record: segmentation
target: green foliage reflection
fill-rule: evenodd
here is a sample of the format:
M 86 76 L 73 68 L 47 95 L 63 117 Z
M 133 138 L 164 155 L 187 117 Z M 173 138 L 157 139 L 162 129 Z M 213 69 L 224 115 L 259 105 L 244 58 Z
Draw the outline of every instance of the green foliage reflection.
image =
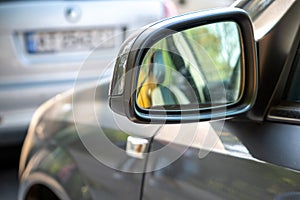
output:
M 157 106 L 195 105 L 207 104 L 211 103 L 218 104 L 226 104 L 238 101 L 240 93 L 241 77 L 241 49 L 238 25 L 234 22 L 220 22 L 201 26 L 179 32 L 168 36 L 159 41 L 149 49 L 143 61 L 140 71 L 138 82 L 138 88 L 137 97 L 138 105 L 143 108 L 149 108 Z

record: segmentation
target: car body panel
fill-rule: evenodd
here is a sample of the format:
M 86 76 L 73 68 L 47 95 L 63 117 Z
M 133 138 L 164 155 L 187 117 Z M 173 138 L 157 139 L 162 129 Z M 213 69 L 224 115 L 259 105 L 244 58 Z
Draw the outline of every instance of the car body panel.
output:
M 247 113 L 248 117 L 256 121 L 263 121 L 268 111 L 270 104 L 277 102 L 272 102 L 274 93 L 277 89 L 277 83 L 280 81 L 281 77 L 289 73 L 291 65 L 290 60 L 292 62 L 298 46 L 299 36 L 299 25 L 300 21 L 299 14 L 300 5 L 299 1 L 295 1 L 291 0 L 287 1 L 275 1 L 266 8 L 263 13 L 261 13 L 253 23 L 255 27 L 255 37 L 257 41 L 257 47 L 259 64 L 258 62 L 259 70 L 259 83 L 257 99 L 255 104 L 251 111 Z M 282 87 L 286 84 L 286 79 L 284 82 L 279 82 Z M 272 71 L 272 76 L 270 76 L 270 71 Z
M 88 151 L 77 134 L 74 134 L 75 128 L 74 124 L 69 124 L 52 139 L 48 138 L 50 140 L 54 143 L 58 137 L 62 144 L 46 145 L 48 144 L 41 144 L 39 151 L 34 154 L 32 158 L 35 161 L 33 167 L 30 162 L 29 162 L 22 178 L 25 183 L 22 182 L 23 187 L 20 189 L 26 191 L 22 194 L 25 195 L 28 190 L 32 185 L 39 184 L 43 184 L 51 189 L 54 189 L 54 193 L 59 195 L 59 192 L 51 184 L 47 182 L 43 183 L 38 179 L 30 185 L 26 184 L 26 183 L 31 176 L 35 174 L 44 174 L 55 179 L 63 189 L 70 199 L 96 199 L 100 196 L 106 199 L 118 199 L 122 198 L 131 199 L 139 199 L 142 180 L 142 174 L 124 174 L 120 173 L 116 170 L 110 168 L 100 162 L 92 155 Z M 84 126 L 87 134 L 95 132 L 95 129 L 90 127 Z M 120 188 L 119 192 L 113 192 L 112 187 Z M 48 122 L 55 126 L 55 122 Z M 25 197 L 21 195 L 21 200 Z M 122 141 L 118 141 L 120 145 Z M 29 172 L 27 178 L 27 171 Z M 141 165 L 142 163 L 136 163 Z
M 223 125 L 222 132 L 212 138 L 212 133 L 208 134 L 204 131 L 197 132 L 193 138 L 203 137 L 202 141 L 196 145 L 189 145 L 189 149 L 185 143 L 172 143 L 171 148 L 171 152 L 182 151 L 182 156 L 171 163 L 172 156 L 168 154 L 160 154 L 159 156 L 148 159 L 148 165 L 160 165 L 160 160 L 165 161 L 169 159 L 171 164 L 159 170 L 146 174 L 144 189 L 143 194 L 143 199 L 228 199 L 279 199 L 283 196 L 296 198 L 300 197 L 299 189 L 300 183 L 299 163 L 298 158 L 299 142 L 299 126 L 273 123 L 257 124 L 249 122 L 232 120 L 228 120 L 225 122 L 210 122 L 212 129 L 219 130 L 218 126 Z M 160 150 L 172 141 L 172 129 L 168 128 L 169 132 L 165 131 L 160 133 L 164 136 L 157 134 L 154 138 L 151 148 L 151 152 Z M 204 143 L 211 143 L 210 148 L 207 147 Z M 263 140 L 258 136 L 262 134 Z M 261 156 L 265 160 L 259 160 Z M 267 163 L 266 157 L 270 158 Z M 287 167 L 284 163 L 289 163 Z M 188 131 L 189 135 L 193 132 Z M 289 164 L 293 161 L 293 165 Z
M 31 186 L 35 184 L 41 184 L 38 182 L 27 184 L 28 180 L 32 174 L 41 173 L 54 178 L 71 200 L 82 197 L 84 199 L 96 199 L 100 196 L 106 199 L 140 199 L 143 174 L 137 171 L 143 171 L 145 167 L 146 159 L 137 159 L 129 156 L 125 153 L 127 138 L 130 135 L 136 135 L 141 136 L 141 129 L 144 136 L 152 137 L 159 129 L 159 125 L 143 129 L 142 125 L 135 124 L 123 116 L 114 116 L 112 111 L 109 109 L 107 100 L 104 100 L 108 93 L 109 81 L 96 88 L 96 103 L 103 103 L 95 107 L 100 114 L 97 119 L 105 126 L 99 126 L 93 117 L 95 109 L 87 109 L 91 105 L 90 96 L 95 94 L 95 89 L 93 86 L 86 89 L 81 89 L 75 97 L 68 92 L 51 100 L 36 111 L 35 119 L 32 123 L 25 141 L 21 158 L 20 173 L 20 190 L 19 199 L 24 199 Z M 108 152 L 103 155 L 101 151 L 107 151 L 107 145 L 103 139 L 98 137 L 103 133 L 112 143 L 122 150 L 118 155 L 113 152 Z M 70 110 L 73 100 L 73 106 L 80 110 L 84 107 L 85 111 L 76 121 L 76 115 Z M 123 171 L 133 170 L 136 169 L 136 173 L 124 173 Z M 118 188 L 119 192 L 114 192 L 111 188 Z M 132 127 L 126 130 L 122 130 L 121 127 Z M 92 146 L 96 146 L 98 151 L 93 151 Z M 54 189 L 54 193 L 60 193 L 53 187 L 49 187 Z M 106 161 L 102 162 L 102 158 Z
M 170 165 L 162 169 L 146 175 L 143 199 L 192 199 L 209 199 L 213 200 L 222 199 L 227 200 L 242 199 L 275 199 L 280 195 L 287 193 L 291 193 L 299 191 L 300 181 L 300 176 L 299 172 L 294 171 L 252 159 L 243 158 L 226 154 L 213 152 L 208 153 L 204 158 L 199 157 L 199 153 L 200 149 L 190 148 L 180 158 Z M 163 145 L 158 139 L 153 145 L 155 147 Z M 169 159 L 161 157 L 160 159 Z M 179 148 L 175 146 L 174 149 Z
M 197 199 L 201 198 L 210 199 L 267 199 L 290 192 L 298 191 L 300 180 L 299 172 L 283 167 L 273 165 L 254 158 L 251 154 L 252 149 L 247 148 L 234 133 L 240 132 L 231 127 L 240 127 L 240 122 L 232 126 L 233 122 L 226 122 L 221 135 L 211 133 L 207 136 L 206 127 L 214 127 L 216 131 L 222 122 L 200 123 L 204 130 L 200 130 L 196 133 L 201 139 L 190 147 L 171 141 L 166 141 L 166 137 L 170 140 L 172 134 L 183 128 L 178 125 L 170 125 L 154 128 L 150 131 L 148 136 L 156 135 L 149 151 L 155 151 L 170 142 L 172 143 L 171 148 L 175 152 L 181 149 L 182 153 L 180 158 L 165 168 L 158 170 L 146 169 L 146 160 L 138 160 L 124 154 L 125 160 L 120 160 L 119 170 L 103 164 L 82 139 L 77 130 L 84 130 L 85 137 L 98 142 L 94 145 L 101 145 L 95 133 L 99 133 L 99 126 L 88 120 L 86 115 L 82 118 L 84 122 L 75 124 L 73 116 L 70 110 L 64 111 L 63 107 L 72 102 L 72 97 L 68 94 L 49 103 L 50 107 L 43 112 L 43 118 L 39 118 L 37 126 L 42 125 L 44 130 L 40 133 L 29 133 L 25 145 L 34 140 L 34 144 L 26 154 L 24 145 L 21 162 L 27 164 L 20 168 L 21 182 L 21 191 L 27 191 L 31 185 L 26 183 L 32 174 L 41 173 L 54 178 L 65 191 L 71 199 L 77 199 L 80 195 L 87 199 L 96 199 L 101 196 L 107 199 L 139 199 L 143 180 L 143 173 L 127 173 L 119 171 L 131 167 L 144 165 L 147 172 L 143 191 L 144 199 L 155 199 L 159 197 L 163 199 Z M 116 124 L 112 126 L 101 128 L 106 136 L 117 146 L 124 150 L 126 145 L 126 139 L 129 135 L 140 136 L 129 130 L 121 131 L 118 125 L 118 119 L 114 119 Z M 159 153 L 159 157 L 151 158 L 151 154 L 147 161 L 147 167 L 159 164 L 159 160 L 165 161 L 171 158 Z M 108 82 L 97 90 L 105 96 L 108 89 Z M 81 99 L 80 103 L 89 104 L 89 95 L 83 95 L 79 91 L 78 95 L 87 97 Z M 126 120 L 128 127 L 137 125 L 122 116 L 121 120 Z M 213 141 L 213 145 L 210 150 L 207 145 L 203 145 L 203 141 Z M 113 118 L 111 111 L 107 108 L 105 117 Z M 241 129 L 249 129 L 246 124 Z M 54 192 L 60 194 L 53 186 Z M 86 93 L 93 90 L 82 90 Z M 118 188 L 118 192 L 114 192 L 114 188 Z M 200 151 L 205 156 L 201 158 Z M 29 138 L 34 134 L 36 138 Z M 184 131 L 190 130 L 183 127 Z

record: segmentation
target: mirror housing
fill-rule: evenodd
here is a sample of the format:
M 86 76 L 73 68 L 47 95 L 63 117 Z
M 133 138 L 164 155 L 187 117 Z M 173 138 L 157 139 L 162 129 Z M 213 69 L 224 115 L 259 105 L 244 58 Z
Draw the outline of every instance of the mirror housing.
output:
M 132 121 L 139 123 L 168 123 L 193 122 L 213 120 L 231 117 L 247 112 L 252 106 L 256 98 L 257 88 L 257 58 L 252 23 L 246 12 L 240 9 L 231 8 L 229 9 L 217 9 L 213 10 L 196 12 L 163 20 L 145 27 L 131 36 L 125 41 L 120 49 L 115 65 L 114 73 L 110 88 L 109 97 L 110 106 L 113 111 L 119 114 L 126 116 Z M 202 104 L 184 105 L 168 106 L 162 105 L 158 107 L 144 107 L 138 104 L 138 92 L 141 86 L 139 82 L 140 71 L 146 56 L 150 49 L 156 44 L 171 35 L 195 28 L 221 22 L 233 22 L 237 24 L 238 28 L 241 53 L 240 58 L 241 67 L 239 91 L 239 96 L 236 101 L 222 104 L 213 102 Z

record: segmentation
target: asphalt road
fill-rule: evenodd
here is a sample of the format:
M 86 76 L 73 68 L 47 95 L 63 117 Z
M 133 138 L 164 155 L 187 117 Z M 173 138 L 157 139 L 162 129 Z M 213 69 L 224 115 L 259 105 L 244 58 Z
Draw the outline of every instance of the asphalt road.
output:
M 18 170 L 19 158 L 21 146 L 13 146 L 15 147 L 4 148 L 0 148 L 0 160 L 1 158 L 0 165 L 0 200 L 15 200 L 17 199 L 18 191 Z

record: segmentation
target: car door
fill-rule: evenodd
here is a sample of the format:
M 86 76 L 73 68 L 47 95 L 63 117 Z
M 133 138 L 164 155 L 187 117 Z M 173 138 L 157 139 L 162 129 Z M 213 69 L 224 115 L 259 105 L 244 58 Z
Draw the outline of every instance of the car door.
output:
M 144 199 L 215 199 L 296 199 L 300 198 L 299 186 L 300 188 L 299 158 L 298 154 L 300 137 L 299 116 L 299 100 L 300 50 L 299 45 L 293 54 L 291 70 L 288 74 L 289 79 L 283 89 L 280 103 L 271 107 L 266 122 L 261 123 L 246 121 L 239 119 L 208 123 L 173 125 L 165 125 L 154 138 L 148 163 L 148 172 L 145 179 Z M 181 140 L 184 135 L 190 139 Z M 169 147 L 169 151 L 163 150 Z
M 299 21 L 296 16 L 296 11 L 300 7 L 296 2 L 281 18 L 276 26 L 272 27 L 270 32 L 258 41 L 260 78 L 258 97 L 253 109 L 247 115 L 224 121 L 186 125 L 181 123 L 175 130 L 171 128 L 172 125 L 165 125 L 165 129 L 155 136 L 153 142 L 148 163 L 149 164 L 144 186 L 143 199 L 229 199 L 299 199 L 300 174 L 299 145 L 300 138 L 299 115 L 299 78 L 300 74 L 299 43 Z M 152 152 L 158 152 L 169 147 L 168 153 L 162 153 L 158 156 L 154 155 L 150 157 Z M 188 143 L 178 139 L 181 135 L 187 139 Z M 182 155 L 176 159 L 170 152 Z M 195 127 L 190 129 L 184 126 Z M 203 129 L 195 129 L 200 126 Z M 254 21 L 255 26 L 259 24 Z M 251 118 L 253 120 L 245 120 Z
M 195 138 L 189 148 L 186 144 L 175 143 L 171 140 L 167 141 L 172 133 L 172 131 L 177 132 L 169 127 L 165 128 L 171 131 L 163 131 L 155 137 L 151 150 L 153 152 L 164 151 L 155 156 L 150 154 L 148 170 L 150 172 L 146 174 L 143 196 L 146 200 L 155 199 L 210 199 L 214 200 L 219 199 L 280 199 L 281 196 L 291 195 L 298 195 L 300 183 L 300 172 L 278 166 L 253 158 L 241 141 L 235 136 L 225 127 L 220 135 L 216 135 L 213 131 L 203 128 L 212 125 L 211 129 L 218 129 L 219 123 L 210 124 L 202 123 L 202 130 L 194 133 Z M 165 148 L 169 148 L 169 153 L 165 153 Z M 176 155 L 171 154 L 182 155 L 175 160 Z M 169 163 L 164 165 L 161 163 Z M 193 135 L 192 131 L 189 132 Z

